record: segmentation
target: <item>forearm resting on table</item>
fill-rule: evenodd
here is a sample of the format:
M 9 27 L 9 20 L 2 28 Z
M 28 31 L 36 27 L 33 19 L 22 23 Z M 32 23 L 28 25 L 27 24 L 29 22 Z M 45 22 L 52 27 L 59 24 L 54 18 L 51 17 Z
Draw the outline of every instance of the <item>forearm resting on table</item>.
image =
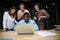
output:
M 4 33 L 6 30 L 6 28 L 3 28 Z
M 41 16 L 41 18 L 48 18 L 50 16 Z

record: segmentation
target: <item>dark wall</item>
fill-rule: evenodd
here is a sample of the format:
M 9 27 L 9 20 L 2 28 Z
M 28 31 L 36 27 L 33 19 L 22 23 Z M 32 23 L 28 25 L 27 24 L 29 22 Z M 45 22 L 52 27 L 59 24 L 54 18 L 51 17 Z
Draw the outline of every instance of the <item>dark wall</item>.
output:
M 27 1 L 15 0 L 1 0 L 0 3 L 0 10 L 1 8 L 0 13 L 0 29 L 2 26 L 2 24 L 3 12 L 8 9 L 12 6 L 14 6 L 18 9 L 17 10 L 19 9 L 19 5 L 20 3 L 24 3 L 26 7 L 26 9 L 28 9 L 31 13 L 32 14 L 33 9 L 34 11 L 34 4 L 36 3 L 40 3 L 41 4 L 43 9 L 44 9 L 48 12 L 50 16 L 49 20 L 50 22 L 49 21 L 50 25 L 58 24 L 60 24 L 59 21 L 60 23 L 59 19 L 60 21 L 60 19 L 59 15 L 60 17 L 59 13 L 58 9 L 59 9 L 57 5 L 58 5 L 58 1 L 56 0 L 46 0 L 42 1 L 44 0 L 32 1 Z M 48 8 L 45 7 L 48 6 Z M 54 5 L 52 4 L 55 3 Z
M 58 0 L 56 0 L 56 14 L 57 18 L 56 16 L 57 21 L 58 22 L 56 23 L 60 25 L 60 11 L 59 7 L 60 9 L 59 3 L 60 1 Z

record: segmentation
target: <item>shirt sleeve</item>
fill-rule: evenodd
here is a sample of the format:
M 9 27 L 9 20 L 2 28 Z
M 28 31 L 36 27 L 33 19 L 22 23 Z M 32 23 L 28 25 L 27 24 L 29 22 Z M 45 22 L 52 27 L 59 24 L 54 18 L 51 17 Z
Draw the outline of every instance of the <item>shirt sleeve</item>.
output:
M 29 13 L 30 13 L 28 10 L 26 11 Z
M 19 24 L 24 24 L 23 20 L 22 20 L 17 23 Z
M 36 24 L 34 20 L 34 30 L 38 30 L 39 29 L 37 24 Z
M 49 14 L 44 10 L 42 10 L 45 17 L 46 15 L 47 17 L 48 18 L 49 18 Z
M 18 24 L 20 24 L 16 21 L 15 19 L 15 23 Z
M 4 12 L 3 21 L 3 28 L 6 28 L 7 22 L 7 12 Z

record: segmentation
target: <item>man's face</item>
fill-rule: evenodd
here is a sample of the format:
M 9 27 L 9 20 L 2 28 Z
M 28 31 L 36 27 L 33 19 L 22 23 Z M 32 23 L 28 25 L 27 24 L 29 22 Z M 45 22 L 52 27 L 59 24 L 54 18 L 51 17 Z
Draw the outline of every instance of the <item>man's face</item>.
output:
M 30 16 L 26 15 L 24 17 L 25 22 L 28 22 L 29 21 L 29 17 Z
M 20 5 L 20 10 L 23 11 L 24 11 L 24 5 Z

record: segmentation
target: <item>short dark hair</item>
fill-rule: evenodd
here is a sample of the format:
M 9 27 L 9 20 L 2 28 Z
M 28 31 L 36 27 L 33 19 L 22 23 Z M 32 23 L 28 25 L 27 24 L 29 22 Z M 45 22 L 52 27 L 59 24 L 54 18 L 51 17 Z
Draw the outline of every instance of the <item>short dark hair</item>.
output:
M 29 13 L 27 11 L 26 14 L 25 12 L 23 16 L 27 15 L 28 17 L 29 15 Z

